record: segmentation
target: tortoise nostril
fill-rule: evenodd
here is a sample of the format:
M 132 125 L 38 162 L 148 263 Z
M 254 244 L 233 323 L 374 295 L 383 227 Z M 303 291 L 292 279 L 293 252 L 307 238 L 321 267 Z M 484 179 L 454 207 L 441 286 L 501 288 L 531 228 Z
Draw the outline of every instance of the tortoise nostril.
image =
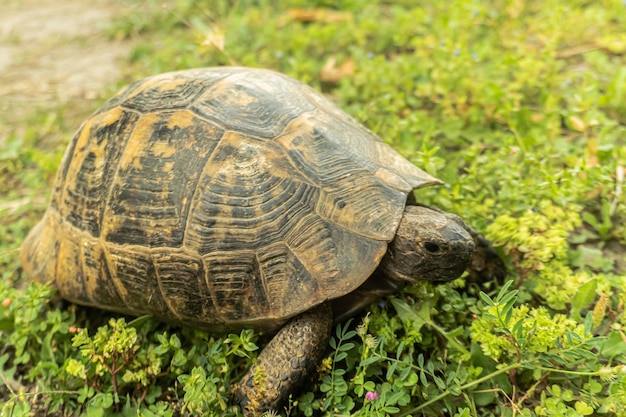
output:
M 430 242 L 425 242 L 424 245 L 425 248 L 428 252 L 433 253 L 437 253 L 440 251 L 440 247 L 436 243 Z

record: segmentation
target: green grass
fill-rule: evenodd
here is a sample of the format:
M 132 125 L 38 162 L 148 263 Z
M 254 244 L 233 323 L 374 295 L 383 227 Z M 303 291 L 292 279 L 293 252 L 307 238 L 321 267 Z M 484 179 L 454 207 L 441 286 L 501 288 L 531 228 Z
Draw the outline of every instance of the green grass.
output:
M 400 151 L 406 158 L 447 182 L 443 187 L 420 190 L 417 200 L 458 214 L 497 245 L 510 267 L 512 283 L 465 283 L 463 279 L 442 286 L 418 285 L 371 308 L 368 316 L 337 328 L 323 364 L 303 391 L 294 396 L 283 415 L 296 416 L 564 416 L 609 415 L 626 416 L 626 316 L 626 198 L 623 191 L 626 160 L 626 6 L 622 0 L 593 2 L 549 0 L 543 2 L 462 0 L 447 2 L 387 1 L 212 1 L 176 0 L 164 9 L 160 2 L 139 2 L 118 19 L 108 33 L 112 39 L 129 38 L 139 40 L 126 64 L 121 84 L 148 74 L 200 66 L 241 65 L 278 69 L 319 89 Z M 43 414 L 100 416 L 235 415 L 238 411 L 229 401 L 230 390 L 268 339 L 248 331 L 222 338 L 141 319 L 112 320 L 117 317 L 60 302 L 44 287 L 26 284 L 19 268 L 16 248 L 43 211 L 63 149 L 80 120 L 66 120 L 60 110 L 34 112 L 26 127 L 10 126 L 0 158 L 0 390 L 2 415 L 25 416 L 32 410 Z

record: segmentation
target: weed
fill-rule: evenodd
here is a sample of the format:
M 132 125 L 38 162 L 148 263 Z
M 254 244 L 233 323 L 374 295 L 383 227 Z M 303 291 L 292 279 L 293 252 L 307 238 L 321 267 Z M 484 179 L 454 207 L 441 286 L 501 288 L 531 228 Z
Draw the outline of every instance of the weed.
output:
M 626 7 L 621 1 L 575 2 L 548 0 L 543 2 L 454 0 L 450 2 L 377 1 L 253 0 L 223 1 L 173 0 L 165 7 L 159 2 L 133 3 L 108 31 L 112 39 L 141 38 L 124 68 L 125 82 L 145 75 L 185 68 L 228 64 L 271 68 L 288 74 L 322 91 L 420 167 L 446 181 L 443 187 L 418 190 L 416 200 L 456 213 L 494 242 L 510 266 L 509 282 L 470 283 L 462 279 L 443 285 L 418 284 L 369 308 L 370 314 L 337 327 L 324 360 L 301 392 L 293 395 L 282 415 L 427 416 L 578 416 L 602 414 L 623 416 L 626 405 L 626 314 L 626 199 L 623 188 L 626 159 L 626 40 Z M 11 126 L 0 150 L 0 301 L 0 390 L 2 413 L 19 416 L 37 412 L 50 415 L 235 416 L 240 412 L 229 400 L 232 387 L 254 360 L 267 338 L 249 330 L 221 337 L 170 326 L 145 318 L 131 321 L 56 302 L 50 287 L 23 283 L 16 248 L 45 208 L 45 196 L 60 160 L 64 144 L 80 121 L 66 120 L 59 111 L 37 112 L 20 126 Z

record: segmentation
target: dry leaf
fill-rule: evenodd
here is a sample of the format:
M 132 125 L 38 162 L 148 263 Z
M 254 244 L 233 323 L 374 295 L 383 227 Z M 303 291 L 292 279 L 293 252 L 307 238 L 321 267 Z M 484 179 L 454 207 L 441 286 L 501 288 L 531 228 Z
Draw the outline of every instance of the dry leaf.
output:
M 623 187 L 624 179 L 626 175 L 626 167 L 620 166 L 618 165 L 616 168 L 616 183 L 613 200 L 610 209 L 610 215 L 613 216 L 617 209 L 618 205 L 621 200 L 623 191 Z
M 595 167 L 599 165 L 598 150 L 598 145 L 597 140 L 593 139 L 588 139 L 586 145 L 586 158 L 587 166 L 591 167 Z
M 578 45 L 571 47 L 559 51 L 556 58 L 562 59 L 584 54 L 585 53 L 599 49 L 598 45 L 594 43 L 590 43 L 586 44 Z
M 225 45 L 225 35 L 224 31 L 214 24 L 209 24 L 203 31 L 204 38 L 203 45 L 212 46 L 223 52 Z
M 326 62 L 322 68 L 319 75 L 321 80 L 325 82 L 334 83 L 338 83 L 342 78 L 354 75 L 355 67 L 355 63 L 351 59 L 347 59 L 337 67 L 336 62 L 336 56 L 331 56 Z
M 531 116 L 531 121 L 535 123 L 539 123 L 543 121 L 545 119 L 545 115 L 541 113 L 533 113 Z
M 525 1 L 523 0 L 513 0 L 506 8 L 506 10 L 510 18 L 514 19 L 518 17 L 524 9 L 525 5 Z
M 597 40 L 598 46 L 605 48 L 610 52 L 616 54 L 622 54 L 626 53 L 626 34 L 622 33 L 621 34 L 604 36 Z
M 332 23 L 336 23 L 352 21 L 353 17 L 351 13 L 345 12 L 341 12 L 330 9 L 318 8 L 313 9 L 290 9 L 285 16 L 284 16 L 278 21 L 280 27 L 290 21 L 296 21 L 309 23 L 313 22 Z
M 587 125 L 583 120 L 576 116 L 569 116 L 569 121 L 574 129 L 580 132 L 584 132 L 586 129 Z

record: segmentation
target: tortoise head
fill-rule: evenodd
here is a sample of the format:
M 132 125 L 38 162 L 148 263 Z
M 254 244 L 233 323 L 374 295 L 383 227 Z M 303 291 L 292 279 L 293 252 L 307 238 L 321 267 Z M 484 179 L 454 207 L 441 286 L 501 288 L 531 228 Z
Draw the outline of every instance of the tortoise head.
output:
M 421 280 L 436 281 L 448 281 L 458 277 L 467 269 L 475 249 L 475 243 L 466 226 L 458 216 L 438 211 L 422 206 L 407 206 L 394 239 L 390 243 L 386 254 L 381 262 L 380 268 L 385 275 L 394 280 L 409 282 L 416 282 Z

